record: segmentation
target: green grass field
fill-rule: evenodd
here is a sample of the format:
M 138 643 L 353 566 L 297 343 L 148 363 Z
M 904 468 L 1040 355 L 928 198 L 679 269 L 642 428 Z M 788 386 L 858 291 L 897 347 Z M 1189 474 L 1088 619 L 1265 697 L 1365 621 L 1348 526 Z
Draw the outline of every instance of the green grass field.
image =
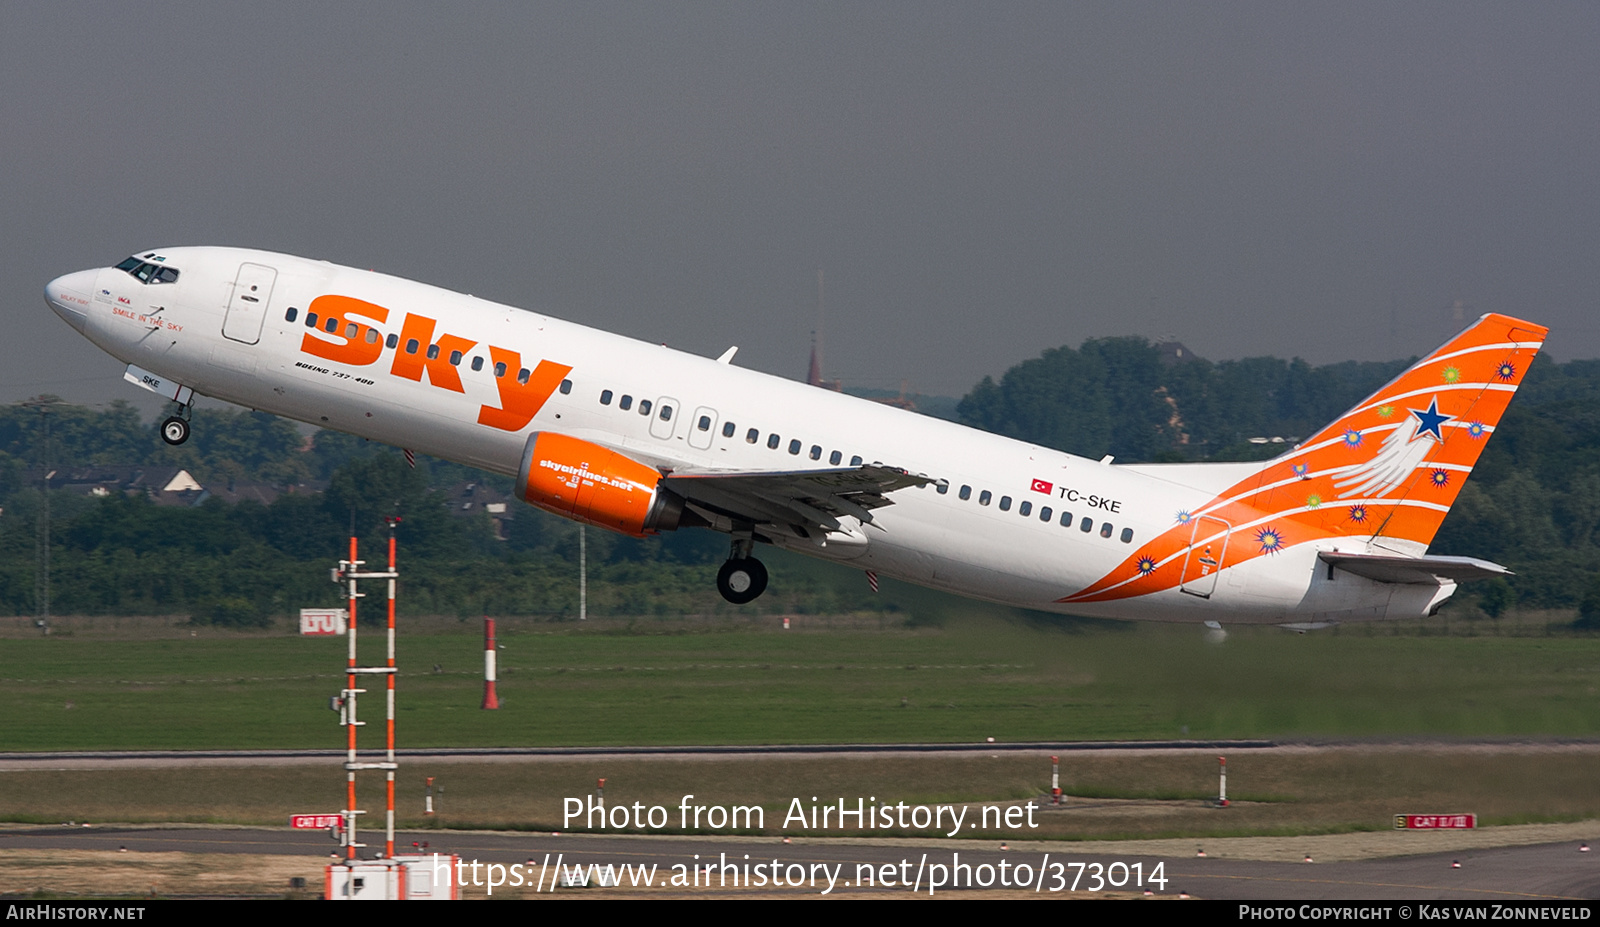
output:
M 1556 738 L 1600 735 L 1600 639 L 1577 636 L 1459 636 L 1408 628 L 1355 626 L 1301 635 L 1273 628 L 1233 630 L 1224 644 L 1207 644 L 1196 627 L 1051 620 L 976 605 L 933 626 L 909 627 L 899 615 L 828 619 L 802 615 L 784 632 L 779 618 L 500 623 L 500 712 L 481 711 L 481 625 L 449 619 L 409 621 L 401 630 L 398 729 L 403 747 L 932 742 L 1211 738 Z M 11 619 L 0 647 L 0 694 L 6 702 L 0 749 L 15 751 L 158 748 L 330 748 L 343 746 L 343 733 L 326 704 L 343 683 L 344 640 L 185 628 L 168 619 L 97 619 L 60 622 L 61 633 L 46 638 L 26 634 L 24 619 Z M 381 663 L 381 632 L 363 630 L 362 663 Z M 362 702 L 362 718 L 381 722 L 381 690 Z M 363 747 L 378 745 L 382 725 L 363 731 Z
M 1473 812 L 1484 825 L 1580 820 L 1600 817 L 1600 778 L 1593 775 L 1598 754 L 1593 748 L 1518 749 L 1473 747 L 1344 747 L 1325 750 L 1233 751 L 1229 756 L 1231 808 L 1220 810 L 1206 805 L 1217 793 L 1217 760 L 1210 752 L 1156 753 L 1073 752 L 1062 757 L 1062 783 L 1069 797 L 1067 810 L 1039 813 L 1037 827 L 963 834 L 987 838 L 1099 839 L 1132 837 L 1269 835 L 1391 830 L 1393 814 Z M 396 780 L 399 827 L 581 831 L 581 821 L 563 819 L 563 798 L 591 796 L 597 777 L 605 777 L 608 806 L 642 803 L 675 809 L 686 794 L 696 803 L 762 806 L 766 834 L 807 832 L 783 822 L 791 798 L 854 801 L 857 797 L 916 803 L 1013 803 L 1047 793 L 1051 778 L 1048 755 L 978 753 L 960 755 L 760 757 L 582 757 L 467 763 L 436 759 L 403 760 Z M 336 811 L 344 802 L 344 778 L 337 759 L 315 765 L 5 771 L 0 777 L 5 796 L 0 821 L 52 824 L 62 822 L 172 822 L 282 825 L 292 813 Z M 383 777 L 376 773 L 358 781 L 360 807 L 383 808 Z M 423 816 L 424 783 L 435 776 L 437 815 Z M 813 833 L 839 837 L 837 828 Z

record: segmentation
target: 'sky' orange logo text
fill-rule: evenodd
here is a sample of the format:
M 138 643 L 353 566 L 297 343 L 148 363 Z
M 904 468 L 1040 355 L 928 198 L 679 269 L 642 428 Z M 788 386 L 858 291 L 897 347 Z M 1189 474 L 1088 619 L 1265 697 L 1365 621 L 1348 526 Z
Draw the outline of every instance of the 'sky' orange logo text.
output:
M 313 300 L 307 312 L 319 316 L 315 329 L 302 336 L 301 350 L 316 357 L 350 366 L 368 366 L 379 360 L 386 345 L 375 325 L 388 321 L 388 309 L 350 296 L 324 295 Z M 526 427 L 573 368 L 542 359 L 526 378 L 521 375 L 521 353 L 490 345 L 488 349 L 494 366 L 501 406 L 481 405 L 478 423 L 513 433 Z M 445 333 L 434 336 L 437 320 L 407 312 L 402 324 L 390 373 L 394 375 L 464 394 L 458 363 L 478 342 Z

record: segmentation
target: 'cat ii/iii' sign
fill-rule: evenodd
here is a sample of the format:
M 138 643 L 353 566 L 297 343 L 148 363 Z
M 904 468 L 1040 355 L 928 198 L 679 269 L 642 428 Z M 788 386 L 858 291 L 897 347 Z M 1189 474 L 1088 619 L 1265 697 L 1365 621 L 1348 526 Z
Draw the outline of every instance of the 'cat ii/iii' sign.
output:
M 1476 814 L 1466 814 L 1426 815 L 1420 814 L 1395 814 L 1394 819 L 1394 829 L 1472 829 L 1476 827 Z

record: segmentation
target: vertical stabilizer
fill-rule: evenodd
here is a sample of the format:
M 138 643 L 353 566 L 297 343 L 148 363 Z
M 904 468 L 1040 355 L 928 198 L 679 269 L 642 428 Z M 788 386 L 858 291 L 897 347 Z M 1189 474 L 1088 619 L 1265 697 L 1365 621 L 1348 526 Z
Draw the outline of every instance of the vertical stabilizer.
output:
M 1286 454 L 1246 470 L 1241 464 L 1187 465 L 1186 470 L 1197 471 L 1212 465 L 1226 481 L 1210 481 L 1206 503 L 1177 513 L 1176 524 L 1141 547 L 1114 571 L 1064 601 L 1100 601 L 1147 594 L 1187 583 L 1190 548 L 1227 545 L 1227 567 L 1312 542 L 1359 540 L 1378 550 L 1419 557 L 1424 554 L 1545 340 L 1546 327 L 1502 315 L 1489 313 Z

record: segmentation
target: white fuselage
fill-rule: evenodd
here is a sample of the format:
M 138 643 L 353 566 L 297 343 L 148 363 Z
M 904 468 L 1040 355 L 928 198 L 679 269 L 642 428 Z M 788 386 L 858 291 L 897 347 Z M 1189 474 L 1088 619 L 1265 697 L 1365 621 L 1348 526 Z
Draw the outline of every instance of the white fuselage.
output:
M 1194 511 L 1218 490 L 1188 467 L 1181 483 L 1156 467 L 1128 467 L 1098 462 L 412 281 L 280 254 L 198 246 L 151 252 L 180 273 L 175 283 L 149 284 L 115 267 L 69 275 L 51 283 L 50 303 L 96 344 L 120 360 L 219 399 L 513 476 L 530 431 L 560 432 L 620 451 L 660 470 L 791 470 L 874 461 L 938 480 L 938 484 L 896 491 L 864 531 L 868 544 L 821 546 L 796 538 L 774 539 L 787 547 L 962 595 L 1038 609 L 1108 617 L 1235 622 L 1342 620 L 1422 613 L 1439 589 L 1379 583 L 1318 568 L 1315 546 L 1307 544 L 1221 570 L 1204 597 L 1175 588 L 1112 602 L 1059 603 L 1126 561 L 1139 543 L 1173 527 L 1176 513 Z M 371 362 L 341 363 L 306 353 L 307 337 L 337 346 L 349 339 L 306 325 L 309 306 L 331 293 L 387 309 L 387 319 L 363 319 L 377 334 Z M 485 412 L 507 405 L 493 365 L 512 351 L 525 369 L 544 361 L 570 367 L 564 382 L 521 427 L 479 423 Z M 430 371 L 416 380 L 393 372 L 406 343 L 392 344 L 408 317 L 430 320 L 461 349 L 458 391 Z M 254 304 L 240 303 L 241 267 L 270 268 Z

